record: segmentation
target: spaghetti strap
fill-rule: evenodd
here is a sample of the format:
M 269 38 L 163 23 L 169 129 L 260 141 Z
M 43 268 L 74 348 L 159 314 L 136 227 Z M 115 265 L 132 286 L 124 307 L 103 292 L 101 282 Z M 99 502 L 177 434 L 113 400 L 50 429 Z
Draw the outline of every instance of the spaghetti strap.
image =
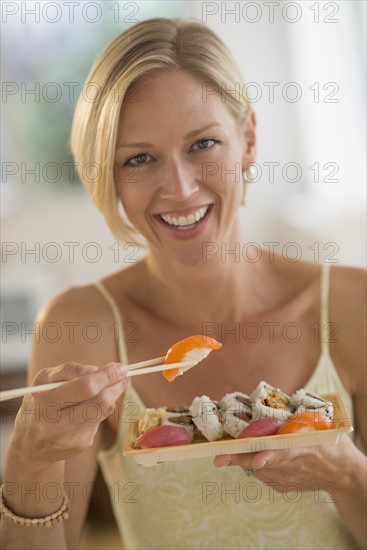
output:
M 116 327 L 115 338 L 117 333 L 118 355 L 119 361 L 125 365 L 129 364 L 127 351 L 124 339 L 123 325 L 122 316 L 114 298 L 101 281 L 97 281 L 94 285 L 109 304 L 112 310 Z M 119 422 L 116 442 L 112 449 L 116 446 L 120 448 L 124 440 L 124 416 L 125 406 L 123 406 L 121 415 Z M 131 380 L 130 379 L 125 395 L 125 400 L 127 398 L 128 404 L 131 399 L 127 397 L 130 393 L 134 391 Z
M 127 352 L 124 340 L 123 325 L 122 318 L 118 307 L 114 299 L 110 293 L 103 284 L 103 283 L 99 281 L 93 284 L 105 299 L 111 307 L 113 314 L 116 328 L 115 335 L 115 339 L 117 335 L 118 357 L 120 362 L 126 365 L 128 364 L 128 359 Z
M 326 354 L 329 355 L 329 339 L 330 335 L 329 316 L 329 292 L 330 268 L 329 264 L 323 264 L 321 271 L 321 288 L 320 295 L 321 293 L 320 314 L 320 319 L 321 325 L 320 330 L 321 344 L 321 348 L 322 354 Z

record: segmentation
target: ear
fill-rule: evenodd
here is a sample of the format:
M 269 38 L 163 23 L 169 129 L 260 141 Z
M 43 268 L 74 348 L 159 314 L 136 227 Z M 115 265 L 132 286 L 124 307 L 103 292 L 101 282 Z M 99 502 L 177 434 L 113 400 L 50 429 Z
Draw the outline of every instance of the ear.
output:
M 243 125 L 242 129 L 244 137 L 244 149 L 242 159 L 242 165 L 245 170 L 250 164 L 255 162 L 256 156 L 256 116 L 253 110 L 249 106 Z

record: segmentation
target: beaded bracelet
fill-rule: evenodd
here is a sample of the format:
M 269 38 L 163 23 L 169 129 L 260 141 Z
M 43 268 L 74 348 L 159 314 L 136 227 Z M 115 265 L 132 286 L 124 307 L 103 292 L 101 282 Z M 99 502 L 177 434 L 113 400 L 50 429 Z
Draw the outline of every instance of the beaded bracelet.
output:
M 3 490 L 4 485 L 0 485 L 0 515 L 2 514 L 6 517 L 11 520 L 15 523 L 29 527 L 31 526 L 34 527 L 49 527 L 69 518 L 68 510 L 70 503 L 65 491 L 63 491 L 63 502 L 60 508 L 54 513 L 46 516 L 42 518 L 28 518 L 19 516 L 15 514 L 9 509 L 6 506 L 4 501 Z

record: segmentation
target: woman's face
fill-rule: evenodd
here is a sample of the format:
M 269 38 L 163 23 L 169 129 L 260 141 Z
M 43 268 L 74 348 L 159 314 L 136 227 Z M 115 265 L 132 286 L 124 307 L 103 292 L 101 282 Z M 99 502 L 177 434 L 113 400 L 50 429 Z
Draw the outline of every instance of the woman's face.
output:
M 117 191 L 127 216 L 136 229 L 146 238 L 152 252 L 165 255 L 187 264 L 197 263 L 202 260 L 203 243 L 219 243 L 225 241 L 237 220 L 237 212 L 243 192 L 242 166 L 253 160 L 254 148 L 248 145 L 245 135 L 254 135 L 252 127 L 238 126 L 220 94 L 206 95 L 207 86 L 199 78 L 182 71 L 168 71 L 151 80 L 140 83 L 126 99 L 121 109 L 115 161 L 117 168 Z

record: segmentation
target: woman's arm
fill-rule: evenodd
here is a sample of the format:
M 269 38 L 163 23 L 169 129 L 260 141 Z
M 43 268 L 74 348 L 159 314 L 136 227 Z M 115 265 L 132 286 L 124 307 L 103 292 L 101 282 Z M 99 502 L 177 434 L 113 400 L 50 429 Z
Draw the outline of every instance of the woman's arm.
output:
M 330 321 L 336 320 L 338 332 L 337 342 L 331 344 L 331 353 L 342 380 L 349 388 L 353 398 L 354 410 L 354 427 L 366 452 L 367 446 L 367 395 L 366 372 L 367 368 L 366 345 L 367 324 L 366 319 L 366 270 L 353 268 L 342 268 L 333 270 L 332 275 L 330 293 Z M 349 445 L 344 458 L 344 468 L 339 473 L 339 481 L 340 497 L 336 505 L 342 518 L 363 549 L 367 548 L 367 530 L 366 526 L 367 510 L 367 460 L 365 455 Z
M 23 460 L 18 456 L 14 457 L 11 448 L 7 458 L 5 476 L 5 482 L 9 484 L 10 489 L 6 499 L 7 506 L 20 515 L 28 517 L 43 517 L 56 511 L 61 503 L 61 499 L 56 498 L 63 487 L 70 500 L 69 519 L 59 523 L 55 527 L 49 528 L 40 527 L 30 528 L 20 526 L 2 517 L 1 533 L 2 537 L 2 549 L 13 549 L 78 549 L 79 541 L 88 507 L 85 488 L 90 487 L 94 482 L 97 466 L 96 455 L 100 446 L 101 435 L 99 430 L 91 447 L 80 453 L 74 458 L 60 463 L 35 473 L 30 469 L 29 460 Z
M 366 457 L 362 452 L 358 451 L 350 440 L 346 438 L 348 445 L 345 449 L 344 460 L 344 467 L 336 473 L 338 474 L 337 480 L 338 494 L 336 502 L 336 506 L 345 524 L 353 535 L 361 549 L 365 550 L 367 546 L 366 520 L 367 514 L 367 489 L 366 485 L 367 475 L 367 461 Z
M 1 526 L 2 542 L 4 548 L 50 549 L 77 548 L 88 505 L 89 489 L 94 481 L 97 465 L 96 455 L 102 444 L 103 433 L 100 427 L 108 412 L 125 388 L 126 378 L 119 374 L 113 362 L 100 369 L 92 366 L 104 364 L 116 358 L 116 351 L 110 329 L 108 338 L 103 338 L 94 345 L 81 335 L 86 323 L 99 322 L 102 332 L 111 321 L 109 310 L 105 321 L 99 305 L 93 302 L 93 290 L 75 289 L 68 292 L 54 300 L 38 317 L 38 334 L 46 335 L 45 327 L 50 323 L 56 323 L 61 329 L 66 327 L 58 341 L 51 342 L 51 338 L 35 338 L 29 370 L 29 379 L 40 383 L 68 379 L 69 383 L 51 392 L 45 392 L 26 397 L 18 414 L 8 450 L 4 474 L 6 504 L 13 512 L 25 517 L 43 517 L 57 511 L 62 502 L 61 492 L 64 487 L 70 499 L 69 518 L 49 528 L 35 527 L 30 528 L 15 524 L 6 518 L 2 518 Z M 86 413 L 91 404 L 101 412 L 95 421 Z M 80 370 L 81 365 L 89 365 L 89 373 L 81 375 Z M 77 329 L 72 334 L 69 329 L 72 325 Z

